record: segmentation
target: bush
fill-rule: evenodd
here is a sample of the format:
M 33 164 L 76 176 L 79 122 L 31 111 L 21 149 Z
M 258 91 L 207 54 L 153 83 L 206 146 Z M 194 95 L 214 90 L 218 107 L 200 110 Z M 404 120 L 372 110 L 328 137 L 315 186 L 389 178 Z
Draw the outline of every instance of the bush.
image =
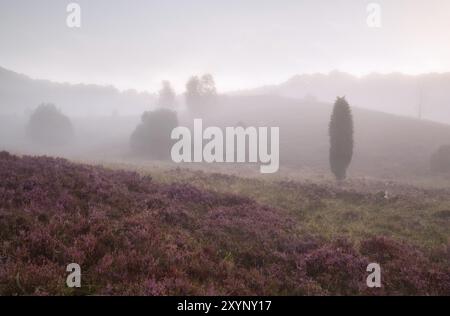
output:
M 54 104 L 41 104 L 36 109 L 31 116 L 26 129 L 27 137 L 34 143 L 47 146 L 61 146 L 69 143 L 74 138 L 74 130 L 70 119 L 59 111 Z
M 442 146 L 432 155 L 431 160 L 431 168 L 432 172 L 439 173 L 446 173 L 450 172 L 450 145 L 446 145 Z
M 178 126 L 178 120 L 175 112 L 167 109 L 158 109 L 158 110 L 146 112 L 141 116 L 141 122 L 131 136 L 130 142 L 132 151 L 134 154 L 151 158 L 164 160 L 169 159 L 172 142 L 171 137 L 171 133 L 174 128 Z

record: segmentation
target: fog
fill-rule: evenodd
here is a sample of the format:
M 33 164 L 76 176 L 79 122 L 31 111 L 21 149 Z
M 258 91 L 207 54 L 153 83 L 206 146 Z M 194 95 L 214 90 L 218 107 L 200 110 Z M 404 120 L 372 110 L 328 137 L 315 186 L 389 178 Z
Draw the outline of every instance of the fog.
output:
M 127 2 L 102 0 L 92 1 L 84 0 L 76 1 L 81 7 L 81 28 L 66 27 L 68 1 L 17 1 L 1 0 L 0 5 L 0 54 L 1 66 L 30 76 L 61 82 L 113 85 L 122 90 L 133 89 L 152 92 L 158 89 L 161 80 L 170 79 L 178 92 L 182 92 L 186 80 L 194 73 L 213 73 L 221 90 L 228 91 L 282 82 L 297 74 L 321 72 L 327 73 L 335 69 L 357 75 L 379 72 L 383 73 L 400 72 L 411 74 L 450 71 L 450 45 L 448 38 L 450 4 L 445 0 L 435 0 L 424 2 L 420 0 L 377 1 L 381 9 L 381 27 L 375 28 L 367 26 L 369 1 L 349 0 L 343 4 L 334 1 L 282 0 L 213 1 L 205 0 L 179 1 L 173 0 L 163 1 L 136 0 L 131 4 Z
M 450 0 L 339 0 L 38 0 L 0 0 L 0 296 L 120 296 L 178 296 L 165 308 L 207 312 L 211 310 L 273 311 L 288 304 L 277 304 L 275 296 L 321 296 L 450 295 Z M 266 300 L 222 300 L 227 296 L 270 297 Z
M 80 27 L 68 27 L 67 3 L 50 1 L 0 1 L 0 149 L 21 153 L 57 155 L 75 159 L 118 160 L 135 159 L 130 144 L 131 136 L 139 126 L 143 112 L 164 108 L 175 111 L 179 125 L 192 126 L 193 118 L 201 118 L 210 126 L 276 126 L 280 128 L 280 158 L 282 165 L 291 168 L 305 167 L 326 170 L 328 163 L 328 126 L 333 104 L 337 96 L 345 96 L 353 110 L 355 125 L 355 154 L 351 170 L 364 175 L 421 174 L 428 172 L 430 157 L 436 149 L 450 142 L 450 45 L 448 38 L 450 4 L 446 1 L 379 1 L 379 25 L 373 27 L 368 19 L 373 12 L 365 1 L 347 1 L 343 4 L 329 1 L 192 1 L 134 1 L 130 3 L 119 1 L 78 1 L 80 12 Z M 73 137 L 57 147 L 35 143 L 28 130 L 33 114 L 42 103 L 49 103 L 70 120 Z M 199 111 L 192 111 L 187 103 L 186 85 L 190 76 L 212 74 L 215 98 Z M 161 80 L 167 80 L 173 95 L 169 105 L 161 103 Z

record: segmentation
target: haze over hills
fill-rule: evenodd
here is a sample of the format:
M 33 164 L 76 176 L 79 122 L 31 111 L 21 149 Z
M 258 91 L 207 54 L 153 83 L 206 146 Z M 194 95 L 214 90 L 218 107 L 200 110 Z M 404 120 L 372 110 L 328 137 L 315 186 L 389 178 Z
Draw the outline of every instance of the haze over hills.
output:
M 223 97 L 215 110 L 208 115 L 203 116 L 204 126 L 237 126 L 237 117 L 246 126 L 280 126 L 280 163 L 286 166 L 318 168 L 322 170 L 328 170 L 328 153 L 329 147 L 328 126 L 332 109 L 332 103 L 328 103 L 309 100 L 302 100 L 277 96 L 259 95 L 261 96 L 233 96 Z M 355 150 L 351 170 L 363 174 L 386 177 L 398 177 L 406 174 L 413 175 L 427 173 L 429 169 L 429 161 L 431 155 L 439 146 L 450 143 L 450 125 L 374 111 L 358 107 L 352 107 L 355 127 Z M 182 122 L 189 123 L 188 119 L 182 118 Z
M 419 79 L 426 83 L 427 91 L 436 91 L 440 97 L 435 97 L 434 112 L 430 112 L 431 106 L 426 106 L 424 112 L 426 118 L 441 112 L 440 121 L 449 121 L 448 109 L 442 100 L 450 99 L 450 90 L 444 91 L 450 75 L 428 75 L 413 77 L 401 75 L 371 76 L 359 79 L 343 73 L 333 73 L 329 75 L 308 75 L 298 76 L 279 86 L 266 87 L 238 94 L 233 93 L 220 95 L 216 104 L 203 114 L 204 126 L 235 126 L 242 122 L 247 126 L 280 126 L 280 161 L 283 166 L 328 169 L 328 125 L 333 102 L 337 95 L 346 95 L 353 108 L 355 124 L 355 153 L 351 169 L 361 174 L 380 176 L 389 176 L 395 174 L 414 174 L 428 172 L 430 156 L 439 146 L 450 143 L 450 126 L 428 120 L 383 113 L 379 111 L 406 114 L 413 114 L 413 88 Z M 69 149 L 52 153 L 69 157 L 74 154 L 78 157 L 98 157 L 119 158 L 127 155 L 129 138 L 139 121 L 142 112 L 152 109 L 156 103 L 156 96 L 146 93 L 121 92 L 114 88 L 91 85 L 72 85 L 34 79 L 0 68 L 0 114 L 16 114 L 15 120 L 4 116 L 0 121 L 0 145 L 7 149 L 19 152 L 34 152 L 23 136 L 28 116 L 23 114 L 35 108 L 40 102 L 53 102 L 72 119 L 75 129 L 77 140 Z M 181 107 L 178 112 L 180 124 L 190 126 L 195 118 Z M 35 153 L 48 153 L 45 148 Z M 376 109 L 377 100 L 382 106 Z M 431 96 L 423 99 L 432 100 Z
M 307 74 L 297 75 L 282 83 L 257 88 L 226 93 L 231 96 L 242 95 L 274 95 L 314 102 L 332 103 L 337 96 L 345 95 L 353 106 L 394 114 L 446 123 L 450 124 L 450 73 L 413 75 L 407 75 L 398 73 L 386 74 L 374 74 L 358 77 L 342 72 L 335 71 L 328 74 Z M 33 109 L 41 102 L 52 102 L 62 109 L 69 115 L 78 116 L 94 115 L 99 116 L 110 115 L 114 113 L 125 115 L 138 115 L 152 107 L 156 101 L 156 94 L 149 92 L 138 92 L 134 90 L 127 90 L 122 92 L 112 86 L 103 86 L 91 84 L 75 84 L 61 83 L 38 79 L 33 79 L 25 75 L 0 67 L 0 114 L 20 114 L 28 112 Z
M 315 99 L 325 102 L 334 102 L 336 96 L 345 95 L 352 104 L 360 107 L 389 113 L 428 119 L 446 123 L 450 123 L 450 73 L 435 73 L 416 75 L 407 75 L 398 73 L 386 74 L 374 74 L 358 77 L 342 72 L 334 71 L 328 74 L 307 74 L 297 75 L 280 84 L 261 87 L 255 89 L 236 92 L 236 94 L 251 95 L 276 95 L 295 98 Z
M 129 90 L 122 92 L 112 86 L 103 86 L 88 84 L 75 84 L 60 83 L 38 79 L 33 79 L 25 75 L 14 72 L 0 67 L 0 114 L 21 114 L 26 113 L 34 109 L 39 104 L 43 102 L 48 102 L 53 103 L 63 110 L 66 114 L 74 116 L 103 115 L 110 115 L 114 113 L 126 115 L 143 113 L 155 99 L 154 95 L 147 93 L 140 93 L 134 90 Z
M 373 74 L 361 77 L 357 77 L 343 72 L 335 71 L 328 74 L 307 74 L 297 75 L 282 83 L 257 88 L 226 93 L 228 95 L 273 95 L 315 102 L 333 103 L 337 96 L 345 95 L 353 106 L 394 114 L 436 121 L 450 124 L 450 73 L 435 74 L 407 75 L 398 73 L 386 74 Z M 138 115 L 153 106 L 156 100 L 156 94 L 148 92 L 138 92 L 134 90 L 127 90 L 122 92 L 112 86 L 102 86 L 90 84 L 76 84 L 60 83 L 39 79 L 33 79 L 27 76 L 0 67 L 0 113 L 7 114 L 21 114 L 35 108 L 39 102 L 53 102 L 65 112 L 70 115 L 78 116 L 93 115 L 102 116 L 114 113 L 126 115 Z

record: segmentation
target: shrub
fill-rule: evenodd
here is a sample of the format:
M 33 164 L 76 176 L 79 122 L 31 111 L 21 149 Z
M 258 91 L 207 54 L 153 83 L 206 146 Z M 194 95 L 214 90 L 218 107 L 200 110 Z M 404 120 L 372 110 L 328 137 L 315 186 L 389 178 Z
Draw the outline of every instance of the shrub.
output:
M 36 109 L 31 116 L 26 129 L 27 136 L 33 143 L 46 146 L 61 146 L 69 143 L 74 138 L 74 132 L 72 124 L 69 118 L 59 111 L 54 104 L 41 104 Z
M 366 276 L 365 269 L 369 263 L 367 259 L 358 254 L 353 245 L 345 240 L 337 240 L 332 244 L 325 245 L 318 249 L 312 251 L 306 255 L 305 262 L 307 275 L 317 281 L 323 289 L 327 290 L 327 292 L 339 295 L 356 295 L 362 292 L 366 286 L 364 281 Z
M 442 146 L 432 155 L 431 160 L 431 168 L 432 172 L 439 173 L 446 173 L 450 172 L 450 145 L 446 145 Z
M 178 120 L 175 112 L 167 109 L 159 109 L 154 111 L 146 112 L 141 116 L 141 122 L 131 136 L 130 142 L 132 151 L 136 155 L 163 160 L 170 158 L 170 151 L 172 142 L 171 137 L 171 133 L 174 128 L 178 126 Z
M 377 262 L 381 264 L 382 272 L 383 285 L 378 294 L 403 295 L 440 295 L 450 293 L 450 269 L 446 260 L 441 264 L 434 262 L 423 252 L 409 244 L 395 241 L 385 237 L 380 236 L 367 239 L 362 242 L 360 252 L 369 258 L 373 262 Z

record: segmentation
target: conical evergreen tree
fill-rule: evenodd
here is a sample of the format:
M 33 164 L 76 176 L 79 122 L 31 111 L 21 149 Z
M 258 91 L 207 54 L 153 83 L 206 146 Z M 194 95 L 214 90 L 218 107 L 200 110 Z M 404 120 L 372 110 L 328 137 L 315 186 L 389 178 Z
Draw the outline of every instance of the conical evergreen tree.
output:
M 349 105 L 344 97 L 338 97 L 335 103 L 329 127 L 330 145 L 330 166 L 333 173 L 338 181 L 345 180 L 347 171 L 348 168 L 352 159 L 354 142 L 353 137 L 353 120 L 351 110 Z

